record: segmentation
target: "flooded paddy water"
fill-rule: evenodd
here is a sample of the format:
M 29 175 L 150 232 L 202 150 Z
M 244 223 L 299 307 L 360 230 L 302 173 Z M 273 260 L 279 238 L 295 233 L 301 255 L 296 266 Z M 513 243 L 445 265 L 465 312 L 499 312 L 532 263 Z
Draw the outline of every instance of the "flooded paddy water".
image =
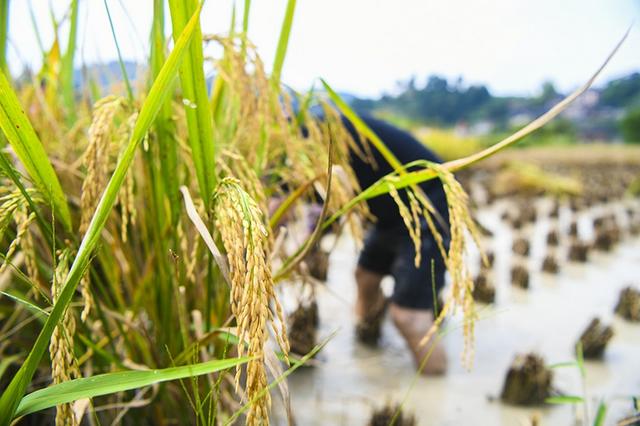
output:
M 545 405 L 525 408 L 501 403 L 500 396 L 507 371 L 516 354 L 537 353 L 547 365 L 574 360 L 576 342 L 595 316 L 606 325 L 611 325 L 614 333 L 601 360 L 587 360 L 584 388 L 577 368 L 553 368 L 553 391 L 568 395 L 586 395 L 589 418 L 593 419 L 599 402 L 605 400 L 608 410 L 605 424 L 612 424 L 633 412 L 631 396 L 640 394 L 640 324 L 627 321 L 614 313 L 621 290 L 629 285 L 640 286 L 640 236 L 630 232 L 634 222 L 640 221 L 640 202 L 638 198 L 606 201 L 574 210 L 567 200 L 556 207 L 552 198 L 534 197 L 529 200 L 537 217 L 515 229 L 506 217 L 523 206 L 507 197 L 477 209 L 477 219 L 493 235 L 483 237 L 484 249 L 494 255 L 493 266 L 484 273 L 488 282 L 495 286 L 495 304 L 478 304 L 479 319 L 476 323 L 473 369 L 467 371 L 459 361 L 463 351 L 461 316 L 454 316 L 445 323 L 443 341 L 449 357 L 448 371 L 443 377 L 416 377 L 412 360 L 401 337 L 387 317 L 383 325 L 383 334 L 378 347 L 372 348 L 358 343 L 354 335 L 355 320 L 353 309 L 356 288 L 353 273 L 357 258 L 355 243 L 347 235 L 334 242 L 331 235 L 322 242 L 327 246 L 335 246 L 330 255 L 327 283 L 315 288 L 319 314 L 319 342 L 336 332 L 309 367 L 299 369 L 289 379 L 294 417 L 298 425 L 366 425 L 373 411 L 387 404 L 404 403 L 405 414 L 414 414 L 418 425 L 484 424 L 489 425 L 578 425 L 585 414 L 583 405 Z M 621 240 L 607 252 L 592 249 L 599 217 L 613 218 L 620 229 Z M 528 289 L 512 286 L 511 269 L 515 263 L 523 265 L 529 274 Z M 588 246 L 587 262 L 569 261 L 570 247 L 577 240 Z M 513 241 L 524 238 L 530 243 L 527 256 L 513 254 Z M 479 252 L 469 252 L 467 260 L 475 277 L 481 271 Z M 558 273 L 542 272 L 543 263 L 550 252 L 558 265 Z M 548 234 L 555 229 L 558 243 L 547 244 Z M 387 277 L 382 285 L 388 292 L 393 284 Z M 275 424 L 287 424 L 281 417 Z

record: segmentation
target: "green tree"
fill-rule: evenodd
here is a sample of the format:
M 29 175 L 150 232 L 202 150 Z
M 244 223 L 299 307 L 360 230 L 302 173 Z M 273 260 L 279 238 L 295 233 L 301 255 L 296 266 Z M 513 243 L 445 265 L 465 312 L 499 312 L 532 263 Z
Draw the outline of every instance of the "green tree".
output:
M 640 106 L 629 110 L 621 121 L 620 126 L 623 137 L 626 142 L 631 143 L 640 143 Z

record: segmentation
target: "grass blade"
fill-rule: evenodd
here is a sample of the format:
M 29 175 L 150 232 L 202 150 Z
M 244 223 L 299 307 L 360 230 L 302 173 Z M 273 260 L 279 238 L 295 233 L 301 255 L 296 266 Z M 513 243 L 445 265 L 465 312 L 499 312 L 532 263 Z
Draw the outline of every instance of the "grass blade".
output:
M 36 134 L 19 102 L 17 97 L 3 72 L 0 76 L 0 127 L 37 188 L 54 208 L 56 216 L 60 218 L 67 231 L 71 231 L 71 218 L 66 199 L 58 179 L 41 142 Z
M 565 396 L 558 396 L 550 397 L 545 399 L 545 402 L 549 404 L 576 404 L 584 402 L 583 398 L 579 396 L 567 395 Z
M 77 29 L 78 25 L 78 0 L 72 0 L 71 5 L 70 25 L 67 49 L 62 59 L 60 74 L 63 102 L 67 116 L 67 123 L 70 124 L 75 120 L 75 108 L 73 80 L 73 74 L 74 60 L 76 48 Z
M 180 190 L 184 198 L 184 201 L 187 214 L 210 251 L 227 283 L 231 283 L 229 270 L 226 259 L 216 245 L 212 237 L 203 221 L 199 215 L 196 209 L 187 187 L 181 185 Z
M 115 45 L 118 57 L 118 60 L 122 75 L 123 80 L 127 91 L 127 95 L 130 102 L 133 102 L 134 97 L 129 78 L 125 67 L 120 48 L 115 31 L 110 11 L 107 1 L 108 0 L 104 0 L 104 4 L 106 11 L 112 35 Z
M 103 374 L 90 377 L 77 379 L 50 386 L 27 395 L 21 401 L 15 416 L 22 416 L 58 405 L 75 401 L 79 399 L 95 397 L 139 388 L 163 382 L 202 375 L 224 370 L 247 362 L 250 358 L 245 357 L 210 361 L 197 364 L 169 368 L 144 371 L 125 371 Z
M 0 0 L 0 71 L 4 72 L 6 76 L 9 76 L 9 72 L 6 58 L 9 20 L 9 0 Z
M 209 102 L 203 68 L 204 60 L 202 44 L 202 36 L 199 21 L 185 58 L 180 67 L 180 79 L 189 135 L 189 142 L 191 146 L 193 160 L 202 198 L 206 200 L 212 193 L 216 183 L 215 163 L 215 151 L 213 125 L 213 119 Z M 170 0 L 169 5 L 171 14 L 174 38 L 181 32 L 197 4 L 197 0 Z
M 284 19 L 282 25 L 272 70 L 271 79 L 271 83 L 276 86 L 280 84 L 281 73 L 288 46 L 289 39 L 292 26 L 296 3 L 296 0 L 288 0 Z M 246 4 L 244 8 L 248 9 Z M 248 14 L 246 9 L 245 13 Z M 246 15 L 248 21 L 248 15 Z
M 566 362 L 562 362 L 548 365 L 547 368 L 552 369 L 562 368 L 569 367 L 578 367 L 578 364 L 574 361 L 570 361 Z
M 13 294 L 0 290 L 0 294 L 1 294 L 25 306 L 26 308 L 35 313 L 41 314 L 46 316 L 50 314 L 41 308 L 22 297 L 18 295 Z
M 600 426 L 604 425 L 604 423 L 606 416 L 607 410 L 607 406 L 605 402 L 604 401 L 600 401 L 594 421 L 593 425 L 596 426 Z
M 147 132 L 166 97 L 170 94 L 169 88 L 178 71 L 179 66 L 190 40 L 196 29 L 202 4 L 200 4 L 178 40 L 151 89 L 142 107 L 130 139 L 112 176 L 105 190 L 76 255 L 58 300 L 54 306 L 27 359 L 0 398 L 0 425 L 5 426 L 11 421 L 28 384 L 31 380 L 43 355 L 46 350 L 51 336 L 56 326 L 61 319 L 91 259 L 92 254 L 100 238 L 100 234 L 112 209 L 127 172 L 133 160 L 136 149 Z

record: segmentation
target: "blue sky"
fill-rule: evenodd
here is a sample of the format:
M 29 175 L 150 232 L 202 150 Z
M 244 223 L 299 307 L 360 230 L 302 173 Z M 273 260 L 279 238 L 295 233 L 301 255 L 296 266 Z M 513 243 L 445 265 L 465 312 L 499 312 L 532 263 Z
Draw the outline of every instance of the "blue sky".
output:
M 289 50 L 283 74 L 284 81 L 298 89 L 308 88 L 316 76 L 325 78 L 337 89 L 361 95 L 373 96 L 395 90 L 397 81 L 416 75 L 419 81 L 427 75 L 436 73 L 451 78 L 462 76 L 467 82 L 486 83 L 495 94 L 531 94 L 536 92 L 544 80 L 553 80 L 561 90 L 569 90 L 587 79 L 607 55 L 629 25 L 636 21 L 629 38 L 599 82 L 640 68 L 640 0 L 298 0 Z M 108 0 L 125 60 L 146 61 L 152 0 Z M 102 0 L 81 0 L 78 62 L 91 63 L 116 59 L 116 53 Z M 13 0 L 10 13 L 10 66 L 15 73 L 26 63 L 38 68 L 40 59 L 27 0 Z M 271 62 L 287 0 L 253 0 L 250 27 L 250 36 L 268 67 Z M 49 12 L 50 4 L 56 17 L 64 16 L 69 0 L 30 0 L 44 45 L 51 45 L 53 33 Z M 228 32 L 232 0 L 207 0 L 202 17 L 203 31 L 213 33 Z

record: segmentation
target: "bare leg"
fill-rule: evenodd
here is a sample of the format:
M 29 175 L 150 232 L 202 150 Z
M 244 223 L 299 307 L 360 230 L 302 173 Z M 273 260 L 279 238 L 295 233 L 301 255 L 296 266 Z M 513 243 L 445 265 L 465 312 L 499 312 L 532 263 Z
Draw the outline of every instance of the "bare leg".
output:
M 390 314 L 397 328 L 406 341 L 408 346 L 412 353 L 417 369 L 425 362 L 420 374 L 427 375 L 440 375 L 446 373 L 447 361 L 446 354 L 443 346 L 435 341 L 435 336 L 427 345 L 421 346 L 419 344 L 420 340 L 425 336 L 433 324 L 434 319 L 431 311 L 427 310 L 411 309 L 402 307 L 396 304 L 392 303 L 390 307 Z M 424 360 L 428 355 L 428 360 Z
M 368 270 L 360 266 L 357 266 L 355 275 L 357 286 L 357 297 L 355 305 L 355 313 L 358 320 L 364 320 L 373 311 L 380 308 L 385 299 L 380 286 L 383 275 Z
M 383 275 L 368 270 L 362 267 L 358 266 L 356 270 L 357 296 L 355 307 L 355 313 L 357 318 L 356 331 L 357 338 L 363 343 L 371 345 L 375 345 L 380 337 L 382 324 L 386 307 L 386 301 L 380 286 Z

